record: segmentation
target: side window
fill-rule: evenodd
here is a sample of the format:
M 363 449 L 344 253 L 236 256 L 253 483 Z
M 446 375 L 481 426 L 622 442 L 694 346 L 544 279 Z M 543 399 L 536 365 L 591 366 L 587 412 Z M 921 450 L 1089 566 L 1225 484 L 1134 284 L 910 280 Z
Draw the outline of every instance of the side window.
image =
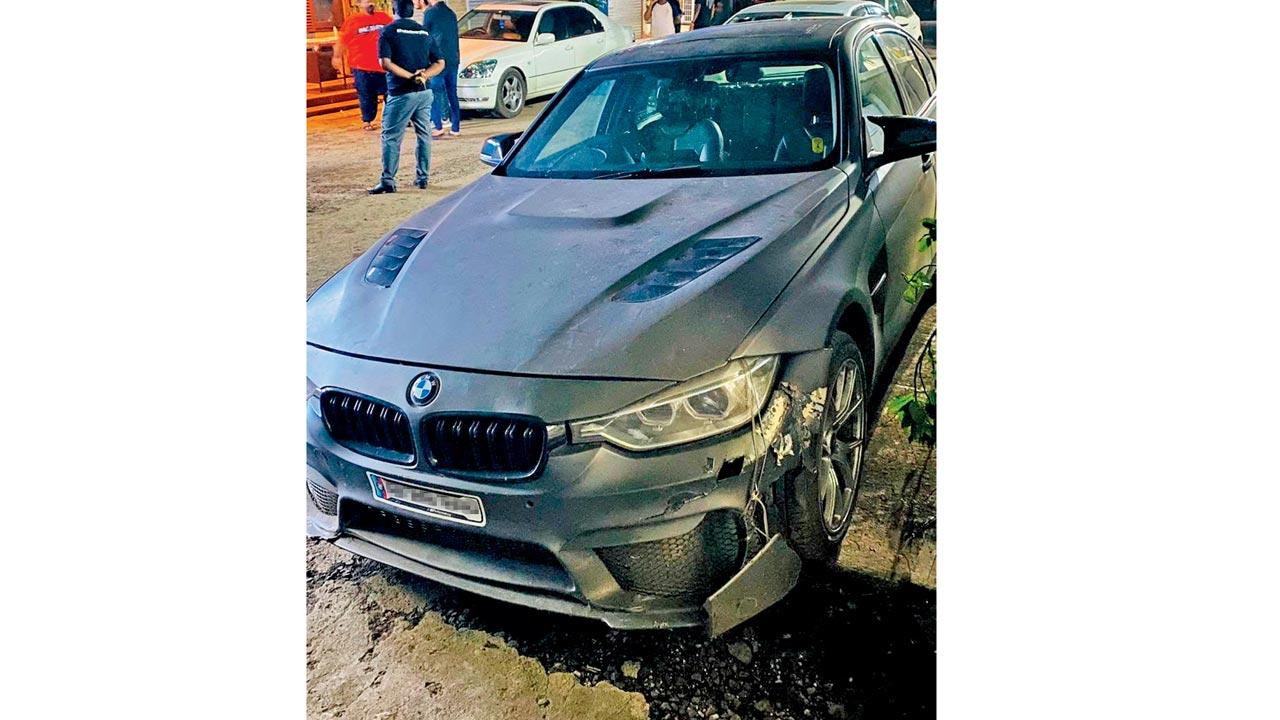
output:
M 937 87 L 937 83 L 935 71 L 932 61 L 922 49 L 913 43 L 912 48 L 916 56 L 917 61 L 925 75 L 926 79 L 929 82 L 930 92 L 936 91 Z
M 883 129 L 865 119 L 870 116 L 893 115 L 903 115 L 903 109 L 892 78 L 882 55 L 874 42 L 868 38 L 859 47 L 857 53 L 857 78 L 866 145 L 868 154 L 883 152 Z
M 603 32 L 603 26 L 591 12 L 583 8 L 571 7 L 562 9 L 570 19 L 569 24 L 570 28 L 569 37 L 578 37 Z
M 905 36 L 892 32 L 883 32 L 876 35 L 893 65 L 898 77 L 903 81 L 906 103 L 910 113 L 917 112 L 930 95 L 929 86 L 915 56 L 910 43 Z
M 555 36 L 556 41 L 564 40 L 569 38 L 569 18 L 566 14 L 567 8 L 554 8 L 544 12 L 539 22 L 538 34 L 550 33 Z

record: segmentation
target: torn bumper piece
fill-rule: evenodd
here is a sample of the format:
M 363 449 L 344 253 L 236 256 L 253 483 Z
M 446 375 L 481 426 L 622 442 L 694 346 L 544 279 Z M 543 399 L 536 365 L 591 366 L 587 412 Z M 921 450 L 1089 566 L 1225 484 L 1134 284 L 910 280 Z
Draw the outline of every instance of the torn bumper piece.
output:
M 782 599 L 798 582 L 802 560 L 782 535 L 777 534 L 723 587 L 707 599 L 703 607 L 706 613 L 709 635 L 715 637 L 740 624 Z

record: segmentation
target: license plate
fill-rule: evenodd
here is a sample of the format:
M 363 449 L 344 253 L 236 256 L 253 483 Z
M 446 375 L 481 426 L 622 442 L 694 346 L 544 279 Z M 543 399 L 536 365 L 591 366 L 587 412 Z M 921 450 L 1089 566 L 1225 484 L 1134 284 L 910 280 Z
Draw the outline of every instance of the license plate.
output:
M 369 472 L 368 475 L 374 495 L 380 501 L 433 517 L 475 526 L 484 526 L 486 521 L 483 504 L 479 497 L 408 483 Z

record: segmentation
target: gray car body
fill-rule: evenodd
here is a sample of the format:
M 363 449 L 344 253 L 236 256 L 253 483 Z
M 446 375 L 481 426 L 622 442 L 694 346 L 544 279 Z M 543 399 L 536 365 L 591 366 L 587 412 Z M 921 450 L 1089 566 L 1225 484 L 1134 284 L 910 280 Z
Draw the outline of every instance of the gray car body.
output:
M 856 338 L 880 387 L 892 368 L 882 369 L 920 309 L 903 299 L 903 275 L 928 262 L 917 247 L 922 220 L 936 211 L 932 158 L 909 158 L 865 173 L 850 51 L 873 32 L 903 32 L 891 20 L 827 18 L 719 27 L 611 53 L 583 70 L 714 54 L 794 50 L 830 52 L 839 77 L 841 162 L 814 172 L 709 178 L 562 180 L 504 176 L 501 168 L 408 219 L 401 227 L 427 232 L 389 288 L 363 279 L 380 242 L 329 280 L 308 301 L 308 379 L 317 386 L 338 388 L 396 405 L 414 426 L 428 414 L 453 410 L 534 416 L 552 426 L 610 412 L 739 357 L 784 355 L 776 396 L 786 390 L 796 402 L 826 383 L 826 349 L 836 328 Z M 616 627 L 676 626 L 704 622 L 700 606 L 622 590 L 592 549 L 689 533 L 712 510 L 746 511 L 749 495 L 774 486 L 799 460 L 763 450 L 783 434 L 804 432 L 795 418 L 771 437 L 750 426 L 689 445 L 635 454 L 607 445 L 554 445 L 539 476 L 520 483 L 498 484 L 434 473 L 421 462 L 406 466 L 358 454 L 331 439 L 312 399 L 308 420 L 308 472 L 322 475 L 344 502 L 370 502 L 368 471 L 483 498 L 489 522 L 478 532 L 546 547 L 566 570 L 555 574 L 397 538 L 346 531 L 341 515 L 324 515 L 309 501 L 309 532 L 376 560 L 471 591 L 561 612 L 599 618 Z M 759 236 L 762 240 L 673 293 L 644 303 L 617 302 L 612 296 L 674 248 L 702 237 Z M 426 409 L 404 402 L 407 386 L 426 367 L 441 377 L 440 397 Z M 725 476 L 726 462 L 746 458 L 740 474 Z M 933 117 L 933 99 L 915 113 Z M 764 493 L 777 522 L 773 493 Z M 563 92 L 533 122 L 541 121 Z

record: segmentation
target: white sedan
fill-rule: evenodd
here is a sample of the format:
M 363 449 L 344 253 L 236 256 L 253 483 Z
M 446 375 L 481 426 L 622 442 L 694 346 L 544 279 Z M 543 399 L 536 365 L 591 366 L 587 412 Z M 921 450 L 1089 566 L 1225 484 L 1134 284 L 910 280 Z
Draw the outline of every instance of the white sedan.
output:
M 849 17 L 890 16 L 911 35 L 923 44 L 921 20 L 906 0 L 779 0 L 747 6 L 732 16 L 727 22 L 734 23 L 779 19 L 793 19 L 832 15 Z
M 515 0 L 480 4 L 459 19 L 460 68 L 458 86 L 460 105 L 465 109 L 492 111 L 503 117 L 512 117 L 520 113 L 529 98 L 555 93 L 583 67 L 602 55 L 633 42 L 634 34 L 586 3 L 550 0 Z

